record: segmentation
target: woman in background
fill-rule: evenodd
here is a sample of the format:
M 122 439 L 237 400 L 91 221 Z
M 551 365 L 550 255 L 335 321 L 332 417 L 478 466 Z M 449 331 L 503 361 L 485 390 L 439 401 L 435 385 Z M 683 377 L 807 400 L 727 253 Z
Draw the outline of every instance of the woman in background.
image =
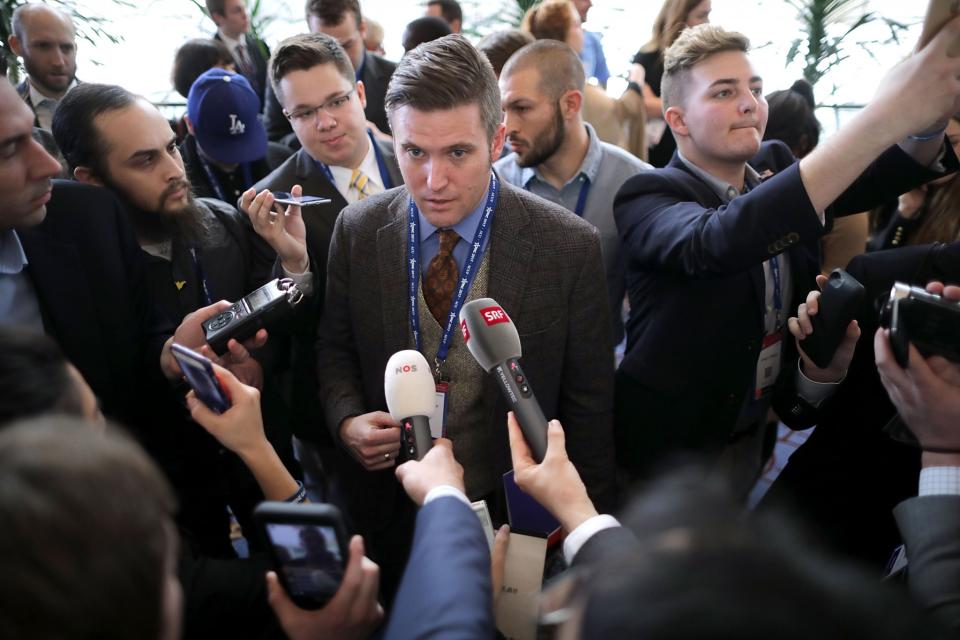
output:
M 655 167 L 663 167 L 668 164 L 676 147 L 676 143 L 662 115 L 661 81 L 664 70 L 663 55 L 667 48 L 672 45 L 683 29 L 709 22 L 709 15 L 712 9 L 711 0 L 665 0 L 663 5 L 655 21 L 651 40 L 644 45 L 632 60 L 634 68 L 631 78 L 643 71 L 643 95 L 647 118 L 647 139 L 649 146 L 649 162 Z

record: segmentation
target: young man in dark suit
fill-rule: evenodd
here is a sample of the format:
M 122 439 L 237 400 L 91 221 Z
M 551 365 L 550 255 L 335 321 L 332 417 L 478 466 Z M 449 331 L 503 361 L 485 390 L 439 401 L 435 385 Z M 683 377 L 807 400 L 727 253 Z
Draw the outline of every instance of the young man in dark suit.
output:
M 960 30 L 960 20 L 948 25 L 935 42 L 896 68 L 882 85 L 877 97 L 845 128 L 798 164 L 782 143 L 760 143 L 768 115 L 761 80 L 747 56 L 748 40 L 710 24 L 686 30 L 665 54 L 664 113 L 679 146 L 668 168 L 636 175 L 623 186 L 615 203 L 615 216 L 627 260 L 627 278 L 631 307 L 626 355 L 618 373 L 617 431 L 619 460 L 636 473 L 645 474 L 671 454 L 695 452 L 714 460 L 719 470 L 745 497 L 769 452 L 768 412 L 772 401 L 781 419 L 789 421 L 812 410 L 843 376 L 858 330 L 849 326 L 845 344 L 827 370 L 797 366 L 795 346 L 786 337 L 786 314 L 815 288 L 814 277 L 819 270 L 817 239 L 829 229 L 831 217 L 860 211 L 956 167 L 956 156 L 944 146 L 943 125 L 956 109 L 956 83 L 943 81 L 960 73 L 960 61 L 945 56 L 946 40 Z
M 501 475 L 510 469 L 507 439 L 502 426 L 506 408 L 495 385 L 468 353 L 459 330 L 450 330 L 447 319 L 466 299 L 496 298 L 515 323 L 523 343 L 524 364 L 545 414 L 567 420 L 571 454 L 595 500 L 609 506 L 613 500 L 611 411 L 613 358 L 599 235 L 595 228 L 562 208 L 500 181 L 490 167 L 502 149 L 505 133 L 496 78 L 487 60 L 462 36 L 451 35 L 426 44 L 406 55 L 394 74 L 386 100 L 405 188 L 390 190 L 347 207 L 336 221 L 330 250 L 324 318 L 319 331 L 318 358 L 321 398 L 333 438 L 354 458 L 347 469 L 352 514 L 380 559 L 386 585 L 397 578 L 409 540 L 411 508 L 391 474 L 400 446 L 398 425 L 385 412 L 383 369 L 395 351 L 415 347 L 436 364 L 435 378 L 447 403 L 446 432 L 465 471 L 465 490 L 470 499 L 488 498 L 496 511 L 502 504 Z M 455 300 L 452 284 L 471 274 Z M 421 257 L 415 268 L 407 268 L 416 253 Z
M 346 52 L 352 66 L 356 82 L 364 82 L 366 101 L 364 107 L 365 119 L 382 133 L 389 134 L 390 126 L 384 107 L 384 96 L 396 64 L 380 56 L 366 51 L 364 44 L 366 26 L 358 0 L 308 0 L 306 7 L 306 17 L 310 33 L 327 35 L 333 38 Z M 287 142 L 295 145 L 297 139 L 290 135 L 291 127 L 276 96 L 272 92 L 277 88 L 269 86 L 265 116 L 265 124 L 270 140 Z
M 349 204 L 401 184 L 403 179 L 398 168 L 392 146 L 376 138 L 368 129 L 363 109 L 366 104 L 366 84 L 357 80 L 347 54 L 332 36 L 317 33 L 294 36 L 281 42 L 271 60 L 271 78 L 275 93 L 283 104 L 283 112 L 293 127 L 301 148 L 280 166 L 243 195 L 238 207 L 256 215 L 272 208 L 273 191 L 292 191 L 297 184 L 305 195 L 329 198 L 331 203 L 302 209 L 308 251 L 322 291 L 325 282 L 328 251 L 335 221 L 340 211 Z M 296 331 L 291 358 L 295 433 L 299 438 L 316 443 L 328 443 L 317 398 L 316 360 L 313 353 L 316 325 L 323 308 L 322 292 L 311 302 L 312 312 Z
M 226 45 L 234 59 L 236 70 L 247 79 L 259 98 L 262 112 L 265 103 L 267 84 L 267 71 L 270 52 L 265 43 L 250 34 L 250 22 L 245 0 L 205 0 L 208 13 L 219 29 L 213 37 Z

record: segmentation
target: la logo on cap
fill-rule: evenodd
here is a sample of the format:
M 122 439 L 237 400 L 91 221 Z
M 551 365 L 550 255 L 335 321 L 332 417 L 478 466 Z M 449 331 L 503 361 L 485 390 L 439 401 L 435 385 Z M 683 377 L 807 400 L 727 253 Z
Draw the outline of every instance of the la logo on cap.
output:
M 246 127 L 244 123 L 240 120 L 236 114 L 229 114 L 230 122 L 230 126 L 229 131 L 230 135 L 242 135 L 245 131 Z

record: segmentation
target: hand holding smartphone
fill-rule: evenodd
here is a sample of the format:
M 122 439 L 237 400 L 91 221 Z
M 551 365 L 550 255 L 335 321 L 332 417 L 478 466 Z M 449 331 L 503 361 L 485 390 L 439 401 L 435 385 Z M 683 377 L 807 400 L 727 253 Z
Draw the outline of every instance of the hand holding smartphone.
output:
M 336 594 L 343 579 L 348 557 L 348 542 L 340 511 L 333 506 L 324 504 L 292 504 L 280 502 L 263 502 L 253 511 L 255 519 L 269 550 L 278 579 L 292 601 L 303 609 L 320 609 Z
M 171 352 L 179 365 L 188 383 L 200 400 L 215 413 L 220 414 L 228 410 L 231 404 L 230 398 L 213 369 L 211 361 L 204 356 L 192 350 L 177 343 L 172 343 Z
M 313 196 L 294 196 L 288 192 L 278 191 L 273 193 L 275 203 L 283 205 L 291 205 L 304 207 L 309 206 L 313 206 L 330 203 L 331 199 Z

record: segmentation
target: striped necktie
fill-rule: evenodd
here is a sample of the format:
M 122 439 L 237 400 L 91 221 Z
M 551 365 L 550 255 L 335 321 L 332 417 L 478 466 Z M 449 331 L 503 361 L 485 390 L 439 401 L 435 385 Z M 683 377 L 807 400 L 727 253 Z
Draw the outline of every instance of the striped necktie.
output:
M 358 169 L 354 169 L 352 172 L 349 186 L 357 191 L 359 200 L 363 200 L 370 195 L 370 185 L 368 176 Z

